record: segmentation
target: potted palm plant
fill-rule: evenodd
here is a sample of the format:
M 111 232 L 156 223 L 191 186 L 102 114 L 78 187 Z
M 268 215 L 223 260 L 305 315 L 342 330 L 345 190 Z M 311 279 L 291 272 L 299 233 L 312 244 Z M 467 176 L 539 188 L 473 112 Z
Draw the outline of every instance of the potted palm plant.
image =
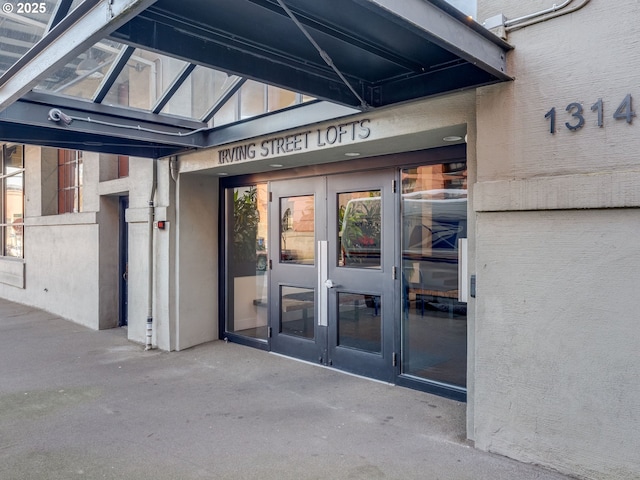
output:
M 248 276 L 256 274 L 257 246 L 258 224 L 260 220 L 260 215 L 257 207 L 257 190 L 254 186 L 245 190 L 239 189 L 234 190 L 233 203 L 233 236 L 232 255 L 233 263 L 232 267 L 237 276 Z

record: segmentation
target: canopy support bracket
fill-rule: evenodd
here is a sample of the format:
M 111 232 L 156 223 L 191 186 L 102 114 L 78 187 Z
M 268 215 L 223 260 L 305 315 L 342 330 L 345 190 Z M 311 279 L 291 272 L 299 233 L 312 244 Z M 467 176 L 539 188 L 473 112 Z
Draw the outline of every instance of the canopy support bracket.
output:
M 299 29 L 316 49 L 322 58 L 327 64 L 338 76 L 341 80 L 349 89 L 358 100 L 360 103 L 360 110 L 365 111 L 372 109 L 347 80 L 337 67 L 336 67 L 328 53 L 321 48 L 306 29 L 296 17 L 292 11 L 286 6 L 283 0 L 277 0 L 278 3 Z

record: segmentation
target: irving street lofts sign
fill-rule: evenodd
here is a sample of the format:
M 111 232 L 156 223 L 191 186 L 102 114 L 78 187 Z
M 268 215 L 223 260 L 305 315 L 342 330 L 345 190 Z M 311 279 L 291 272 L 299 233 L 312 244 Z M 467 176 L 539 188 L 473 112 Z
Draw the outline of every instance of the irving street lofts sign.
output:
M 292 134 L 267 138 L 259 142 L 248 142 L 231 147 L 220 149 L 218 153 L 218 165 L 227 164 L 260 158 L 265 158 L 309 150 L 353 143 L 367 139 L 371 134 L 370 123 L 369 119 L 358 120 Z

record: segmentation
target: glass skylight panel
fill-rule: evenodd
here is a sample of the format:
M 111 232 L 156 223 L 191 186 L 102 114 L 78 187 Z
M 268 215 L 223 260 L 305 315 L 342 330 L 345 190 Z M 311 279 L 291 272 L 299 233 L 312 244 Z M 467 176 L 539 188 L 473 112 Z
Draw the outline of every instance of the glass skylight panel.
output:
M 213 118 L 213 126 L 219 126 L 251 118 L 260 115 L 273 112 L 313 100 L 313 98 L 294 92 L 271 86 L 254 81 L 247 81 L 236 95 L 230 99 L 227 103 Z
M 56 4 L 55 0 L 34 3 L 20 3 L 11 1 L 3 2 L 0 11 L 0 76 L 43 37 Z M 25 11 L 26 7 L 30 12 Z
M 187 64 L 183 61 L 163 55 L 140 49 L 136 49 L 131 56 L 102 103 L 107 105 L 128 107 L 150 111 L 157 101 L 172 84 L 176 78 Z
M 42 80 L 34 90 L 49 94 L 87 100 L 95 99 L 104 105 L 124 107 L 146 111 L 159 111 L 163 114 L 207 121 L 212 126 L 224 125 L 283 109 L 313 99 L 297 93 L 249 80 L 241 87 L 243 81 L 240 77 L 198 65 L 178 86 L 176 79 L 184 79 L 188 62 L 142 49 L 136 49 L 119 72 L 112 70 L 127 47 L 115 41 L 105 38 Z M 47 0 L 30 4 L 31 12 L 18 12 L 18 4 L 24 9 L 27 3 L 10 2 L 0 12 L 0 75 L 6 71 L 45 35 L 60 0 Z M 74 0 L 67 14 L 85 0 Z M 104 92 L 97 96 L 105 82 L 110 91 L 103 97 Z M 113 75 L 118 77 L 111 85 Z
M 34 90 L 44 91 L 48 93 L 65 95 L 85 99 L 91 99 L 123 47 L 119 43 L 107 40 L 103 40 L 92 47 L 39 84 Z
M 214 116 L 212 120 L 211 125 L 215 127 L 232 123 L 239 121 L 238 103 L 239 97 L 239 93 L 235 93 L 218 111 Z
M 202 118 L 209 110 L 227 90 L 227 89 L 238 77 L 234 76 L 230 76 L 223 72 L 200 66 L 197 66 L 191 74 L 172 97 L 165 107 L 162 109 L 161 113 L 168 114 L 197 119 Z

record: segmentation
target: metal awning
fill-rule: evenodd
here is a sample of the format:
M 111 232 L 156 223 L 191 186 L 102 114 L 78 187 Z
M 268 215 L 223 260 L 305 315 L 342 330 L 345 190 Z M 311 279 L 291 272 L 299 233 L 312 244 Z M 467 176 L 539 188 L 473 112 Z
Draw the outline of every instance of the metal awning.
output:
M 41 35 L 32 35 L 35 43 L 14 62 L 6 59 L 15 55 L 26 37 L 16 34 L 11 51 L 0 42 L 0 74 L 0 140 L 111 152 L 163 156 L 188 149 L 209 147 L 218 143 L 216 129 L 225 129 L 212 121 L 246 82 L 260 82 L 298 95 L 298 102 L 288 110 L 292 125 L 318 121 L 346 114 L 509 80 L 506 70 L 506 55 L 509 45 L 442 0 L 140 0 L 48 0 L 49 16 L 40 20 Z M 141 107 L 115 104 L 114 86 L 134 60 L 141 70 L 153 63 L 146 51 L 172 60 L 176 71 L 152 100 Z M 223 76 L 214 95 L 203 92 L 202 108 L 180 109 L 181 87 L 200 71 L 199 75 Z M 318 100 L 335 104 L 337 109 L 317 106 Z M 73 120 L 64 123 L 52 108 Z M 39 27 L 35 16 L 25 29 Z M 7 20 L 21 24 L 15 15 Z M 192 91 L 201 83 L 192 81 Z

